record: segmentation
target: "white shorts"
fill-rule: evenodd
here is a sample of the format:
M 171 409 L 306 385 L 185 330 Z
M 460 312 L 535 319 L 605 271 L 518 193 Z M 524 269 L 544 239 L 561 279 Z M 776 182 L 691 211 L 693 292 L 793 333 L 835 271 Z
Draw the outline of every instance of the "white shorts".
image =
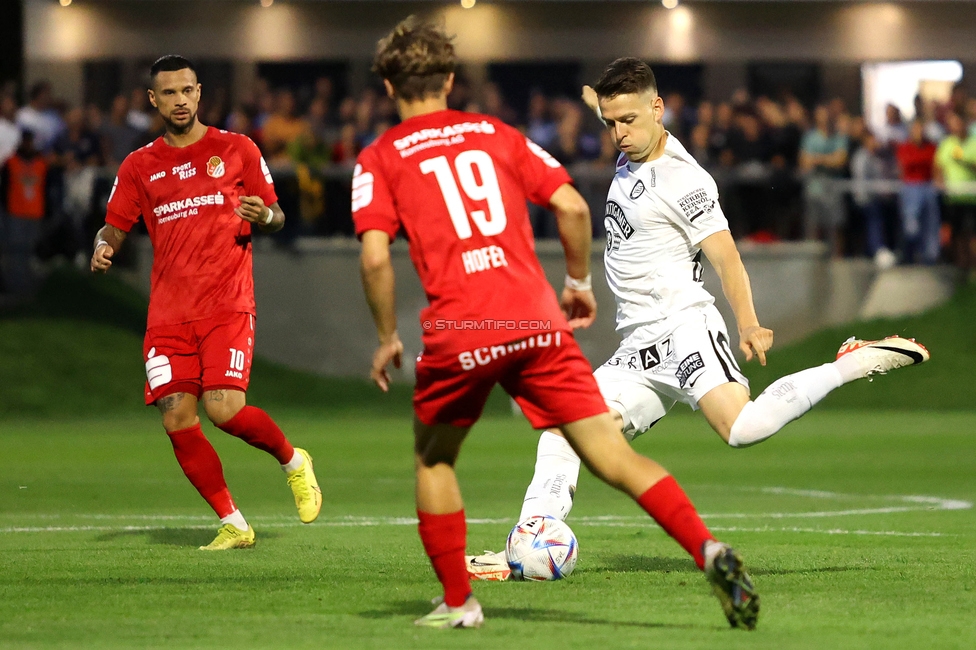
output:
M 612 357 L 593 373 L 607 405 L 622 415 L 624 435 L 630 440 L 646 431 L 667 413 L 676 402 L 681 401 L 697 410 L 699 400 L 715 387 L 730 382 L 738 382 L 748 389 L 749 384 L 737 365 L 723 318 L 713 305 L 703 308 L 690 310 L 673 325 L 639 328 L 626 338 Z

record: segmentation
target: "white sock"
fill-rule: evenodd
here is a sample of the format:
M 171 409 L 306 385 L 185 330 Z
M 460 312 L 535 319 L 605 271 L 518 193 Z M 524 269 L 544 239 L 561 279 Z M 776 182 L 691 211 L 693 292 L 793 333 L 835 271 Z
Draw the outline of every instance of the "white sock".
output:
M 828 363 L 820 366 L 804 370 L 782 378 L 769 386 L 754 400 L 746 404 L 732 426 L 730 433 L 729 445 L 733 447 L 743 447 L 755 444 L 772 436 L 788 423 L 800 417 L 830 392 L 844 383 L 844 379 L 834 363 Z
M 226 517 L 220 519 L 221 524 L 231 524 L 240 530 L 246 531 L 250 528 L 239 509 L 235 511 Z
M 564 521 L 573 506 L 573 495 L 578 480 L 580 468 L 580 460 L 569 444 L 563 437 L 546 431 L 539 438 L 534 476 L 526 491 L 519 519 L 520 522 L 533 515 L 547 515 Z
M 287 464 L 281 465 L 283 471 L 287 472 L 291 472 L 301 468 L 304 462 L 304 457 L 296 450 L 291 460 Z
M 864 369 L 854 354 L 846 354 L 832 363 L 840 374 L 844 383 L 847 383 L 865 377 Z

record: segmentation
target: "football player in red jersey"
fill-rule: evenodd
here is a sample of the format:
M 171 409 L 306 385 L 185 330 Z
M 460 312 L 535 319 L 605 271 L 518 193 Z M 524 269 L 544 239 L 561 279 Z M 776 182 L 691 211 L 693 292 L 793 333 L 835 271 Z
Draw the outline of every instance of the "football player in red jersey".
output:
M 429 627 L 477 627 L 484 621 L 481 606 L 472 595 L 464 556 L 466 525 L 454 464 L 465 436 L 480 415 L 491 388 L 498 382 L 516 400 L 534 428 L 558 427 L 594 475 L 630 495 L 705 568 L 731 624 L 752 629 L 758 616 L 758 599 L 738 553 L 713 538 L 682 489 L 662 466 L 634 452 L 611 419 L 586 360 L 572 336 L 572 328 L 589 326 L 597 310 L 590 284 L 591 223 L 588 207 L 559 163 L 516 130 L 491 117 L 446 109 L 456 61 L 451 38 L 440 28 L 409 17 L 379 43 L 374 65 L 403 120 L 360 153 L 354 173 L 352 207 L 357 234 L 362 240 L 361 262 L 364 289 L 380 336 L 370 375 L 381 389 L 388 390 L 388 364 L 400 365 L 403 347 L 397 334 L 390 242 L 402 231 L 430 304 L 421 314 L 424 349 L 417 362 L 414 398 L 416 493 L 420 537 L 444 590 L 443 602 L 415 623 Z M 567 258 L 567 283 L 558 301 L 537 260 L 526 208 L 526 199 L 553 209 Z
M 254 226 L 267 233 L 279 230 L 284 222 L 269 170 L 256 145 L 245 136 L 205 126 L 196 119 L 201 90 L 194 67 L 187 59 L 173 55 L 162 57 L 151 66 L 149 98 L 166 124 L 166 134 L 128 156 L 121 165 L 107 206 L 106 225 L 97 233 L 91 267 L 94 272 L 106 272 L 129 231 L 141 217 L 146 225 L 154 251 L 149 310 L 144 349 L 147 377 L 145 403 L 157 405 L 178 461 L 188 479 L 218 515 L 222 524 L 215 539 L 204 550 L 253 547 L 255 534 L 233 502 L 217 454 L 201 430 L 197 404 L 202 396 L 207 417 L 219 428 L 274 456 L 284 469 L 303 523 L 314 521 L 321 507 L 321 495 L 308 453 L 293 447 L 265 410 L 246 404 L 255 332 L 251 237 Z

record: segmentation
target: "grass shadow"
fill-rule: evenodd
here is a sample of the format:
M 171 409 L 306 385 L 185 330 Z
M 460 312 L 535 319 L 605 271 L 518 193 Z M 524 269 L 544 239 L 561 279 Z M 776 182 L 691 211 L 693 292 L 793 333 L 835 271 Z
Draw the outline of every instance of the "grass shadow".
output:
M 692 560 L 688 559 L 674 558 L 652 557 L 641 555 L 631 555 L 620 554 L 603 558 L 600 565 L 592 568 L 587 567 L 587 572 L 606 573 L 700 573 Z
M 643 629 L 702 629 L 702 625 L 681 624 L 641 621 L 624 621 L 590 617 L 575 612 L 527 607 L 490 607 L 486 608 L 486 619 L 508 619 L 523 622 L 576 624 L 581 625 L 602 625 L 612 627 L 627 627 Z M 370 619 L 396 618 L 406 616 L 419 618 L 430 611 L 431 603 L 427 601 L 403 601 L 392 603 L 385 609 L 359 612 L 360 617 Z M 724 626 L 714 626 L 718 629 L 725 629 Z
M 847 572 L 850 571 L 870 571 L 877 570 L 873 567 L 847 567 L 831 566 L 829 567 L 815 567 L 800 569 L 783 569 L 769 568 L 747 569 L 752 576 L 775 575 L 812 575 L 822 573 Z
M 195 548 L 212 542 L 216 528 L 190 527 L 170 527 L 146 530 L 125 530 L 106 533 L 94 538 L 99 542 L 107 542 L 125 538 L 145 536 L 150 544 L 180 547 L 191 547 Z M 280 533 L 261 531 L 259 541 L 281 537 Z

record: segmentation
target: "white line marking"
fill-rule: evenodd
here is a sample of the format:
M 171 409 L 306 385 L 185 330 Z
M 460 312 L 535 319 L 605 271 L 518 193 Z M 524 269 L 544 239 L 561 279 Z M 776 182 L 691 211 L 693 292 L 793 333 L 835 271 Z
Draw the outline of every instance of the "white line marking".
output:
M 877 496 L 855 495 L 816 490 L 806 490 L 782 487 L 751 488 L 736 485 L 734 489 L 821 499 L 848 499 L 852 498 L 894 500 L 907 505 L 829 511 L 754 513 L 723 513 L 701 514 L 703 519 L 756 519 L 820 518 L 941 510 L 946 511 L 972 509 L 974 504 L 967 501 L 920 495 L 883 495 Z M 213 517 L 204 515 L 180 515 L 106 514 L 89 513 L 85 514 L 36 514 L 29 517 L 43 520 L 74 519 L 104 521 L 191 522 L 209 522 L 205 524 L 180 525 L 181 528 L 208 529 L 216 527 Z M 919 537 L 939 537 L 947 535 L 941 533 L 804 528 L 796 527 L 713 527 L 717 531 L 760 532 L 782 532 Z M 74 526 L 13 526 L 0 528 L 0 534 L 58 532 L 125 532 L 163 530 L 174 526 L 153 525 L 137 526 L 78 525 Z M 320 518 L 312 526 L 333 527 L 416 526 L 417 520 L 411 517 L 379 517 L 346 516 L 331 518 Z M 607 516 L 576 517 L 571 520 L 572 525 L 623 527 L 657 527 L 654 523 L 641 516 Z M 305 526 L 294 521 L 292 516 L 281 515 L 249 516 L 261 528 L 288 528 Z M 494 524 L 515 524 L 511 518 L 473 518 L 466 521 L 471 525 Z M 0 513 L 0 517 L 17 518 L 23 517 L 23 513 Z
M 910 537 L 953 537 L 957 535 L 934 532 L 848 530 L 835 528 L 827 529 L 792 527 L 756 527 L 752 528 L 733 526 L 728 527 L 714 526 L 710 530 L 722 532 L 752 532 L 761 533 L 776 532 L 809 533 L 836 535 L 856 535 Z M 310 525 L 293 522 L 268 523 L 261 525 L 259 529 L 277 528 L 330 527 L 416 526 L 418 520 L 411 518 L 357 518 L 328 521 L 318 521 Z M 12 527 L 0 528 L 0 534 L 24 533 L 91 532 L 145 532 L 174 529 L 173 526 L 59 526 L 37 527 Z M 644 518 L 630 517 L 581 517 L 574 520 L 573 525 L 611 527 L 624 527 L 657 528 L 655 523 Z M 469 519 L 468 524 L 499 524 L 512 523 L 509 519 Z M 178 528 L 198 530 L 210 530 L 216 527 L 216 523 L 209 525 L 185 525 Z

